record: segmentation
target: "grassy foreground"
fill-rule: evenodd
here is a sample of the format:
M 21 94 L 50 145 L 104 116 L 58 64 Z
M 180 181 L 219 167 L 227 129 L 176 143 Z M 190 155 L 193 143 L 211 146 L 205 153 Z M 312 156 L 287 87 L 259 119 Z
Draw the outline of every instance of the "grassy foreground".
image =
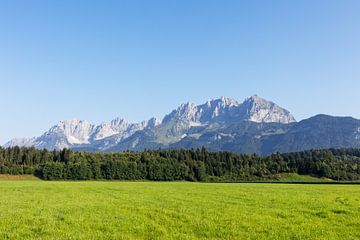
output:
M 0 180 L 40 180 L 40 179 L 32 175 L 16 175 L 4 174 L 0 174 Z
M 0 182 L 0 239 L 360 239 L 360 185 L 302 185 L 280 184 L 220 184 L 175 182 L 60 182 L 34 181 L 17 181 L 8 180 Z

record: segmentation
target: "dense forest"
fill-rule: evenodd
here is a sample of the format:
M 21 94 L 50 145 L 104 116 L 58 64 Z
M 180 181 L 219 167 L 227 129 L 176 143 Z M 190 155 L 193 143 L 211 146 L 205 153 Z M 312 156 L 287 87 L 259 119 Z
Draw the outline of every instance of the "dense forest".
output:
M 145 180 L 168 181 L 180 180 L 195 181 L 226 181 L 231 182 L 264 180 L 273 179 L 281 173 L 295 173 L 339 180 L 360 180 L 360 149 L 341 149 L 313 150 L 291 153 L 279 153 L 264 157 L 253 154 L 236 154 L 229 152 L 210 152 L 203 148 L 194 150 L 147 150 L 142 152 L 96 153 L 77 152 L 67 149 L 59 151 L 38 150 L 34 148 L 22 148 L 18 147 L 0 149 L 0 174 L 32 174 L 47 180 L 55 180 L 59 179 L 70 180 L 108 179 L 127 180 Z

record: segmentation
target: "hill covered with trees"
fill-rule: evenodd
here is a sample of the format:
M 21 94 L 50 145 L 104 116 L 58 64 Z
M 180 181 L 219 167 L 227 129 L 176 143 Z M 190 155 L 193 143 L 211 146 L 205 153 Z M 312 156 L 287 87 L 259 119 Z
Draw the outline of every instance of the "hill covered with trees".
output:
M 210 152 L 205 149 L 177 150 L 148 150 L 141 152 L 100 153 L 77 152 L 67 149 L 59 151 L 38 150 L 34 148 L 27 148 L 13 147 L 11 148 L 0 148 L 0 173 L 17 175 L 24 174 L 31 174 L 46 180 L 89 180 L 93 179 L 128 180 L 174 181 L 178 180 L 195 181 L 220 181 L 235 182 L 240 181 L 275 180 L 279 174 L 288 173 L 296 173 L 302 175 L 309 175 L 320 178 L 327 178 L 335 180 L 360 180 L 360 149 L 342 149 L 312 150 L 292 153 L 274 154 L 265 157 L 254 154 L 237 154 L 229 152 Z

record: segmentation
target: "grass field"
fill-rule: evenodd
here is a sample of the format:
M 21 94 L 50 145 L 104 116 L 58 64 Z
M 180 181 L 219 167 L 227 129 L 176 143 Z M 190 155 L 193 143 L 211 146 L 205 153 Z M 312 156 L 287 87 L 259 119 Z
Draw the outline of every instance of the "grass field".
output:
M 286 182 L 290 183 L 291 182 L 295 182 L 302 183 L 302 182 L 306 183 L 308 182 L 315 183 L 320 182 L 318 183 L 331 182 L 333 181 L 330 179 L 319 178 L 306 175 L 301 175 L 294 173 L 282 173 L 284 174 L 279 174 L 279 182 Z
M 176 182 L 169 183 L 161 182 L 71 182 L 23 181 L 5 180 L 0 182 L 0 239 L 360 239 L 360 185 L 307 185 L 285 184 L 219 184 Z
M 0 174 L 0 180 L 40 180 L 40 179 L 32 175 L 16 175 L 4 174 Z

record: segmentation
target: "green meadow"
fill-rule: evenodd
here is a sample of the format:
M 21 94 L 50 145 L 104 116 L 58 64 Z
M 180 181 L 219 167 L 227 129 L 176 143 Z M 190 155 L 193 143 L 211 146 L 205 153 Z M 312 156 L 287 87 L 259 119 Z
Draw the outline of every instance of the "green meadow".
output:
M 153 182 L 102 182 L 98 181 L 68 182 L 37 181 L 24 179 L 25 180 L 0 180 L 0 239 L 360 239 L 360 185 L 298 184 L 226 183 Z

